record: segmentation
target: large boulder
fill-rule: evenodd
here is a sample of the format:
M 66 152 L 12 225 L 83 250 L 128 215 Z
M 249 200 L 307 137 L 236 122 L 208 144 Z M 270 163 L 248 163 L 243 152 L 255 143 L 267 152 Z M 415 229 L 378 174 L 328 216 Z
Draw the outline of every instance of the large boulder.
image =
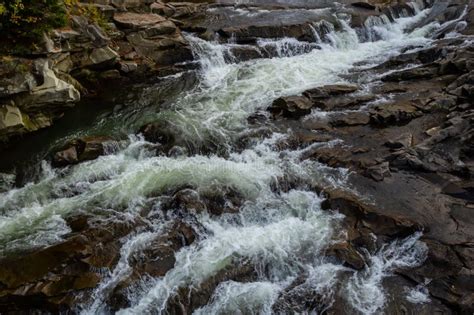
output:
M 32 88 L 28 93 L 16 95 L 15 102 L 20 109 L 41 108 L 58 105 L 65 106 L 69 106 L 80 100 L 80 93 L 74 86 L 58 78 L 55 73 L 50 67 L 48 60 L 37 60 L 37 66 L 42 78 L 43 83 Z

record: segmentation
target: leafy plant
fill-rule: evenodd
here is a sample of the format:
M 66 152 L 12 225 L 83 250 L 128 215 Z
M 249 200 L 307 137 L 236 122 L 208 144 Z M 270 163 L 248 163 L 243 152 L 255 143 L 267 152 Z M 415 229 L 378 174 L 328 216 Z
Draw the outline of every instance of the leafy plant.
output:
M 103 15 L 97 7 L 93 5 L 85 3 L 81 3 L 77 0 L 64 0 L 64 3 L 67 9 L 68 15 L 81 15 L 86 17 L 90 21 L 97 24 L 103 28 L 107 28 L 107 21 Z
M 0 41 L 1 46 L 0 49 L 10 51 L 27 51 L 33 49 L 41 39 L 44 33 L 56 28 L 66 25 L 67 19 L 66 9 L 63 2 L 59 0 L 0 0 L 0 32 L 2 35 Z

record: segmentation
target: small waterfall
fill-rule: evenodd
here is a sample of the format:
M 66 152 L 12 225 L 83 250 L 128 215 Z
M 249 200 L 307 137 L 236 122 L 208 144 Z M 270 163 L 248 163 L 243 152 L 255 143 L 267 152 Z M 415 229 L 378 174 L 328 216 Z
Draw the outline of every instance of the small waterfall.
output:
M 279 40 L 275 40 L 261 39 L 257 41 L 257 45 L 266 55 L 271 56 L 275 56 L 280 58 L 285 57 L 291 57 L 311 52 L 314 49 L 318 48 L 317 44 L 307 42 L 299 41 L 293 38 L 284 38 Z

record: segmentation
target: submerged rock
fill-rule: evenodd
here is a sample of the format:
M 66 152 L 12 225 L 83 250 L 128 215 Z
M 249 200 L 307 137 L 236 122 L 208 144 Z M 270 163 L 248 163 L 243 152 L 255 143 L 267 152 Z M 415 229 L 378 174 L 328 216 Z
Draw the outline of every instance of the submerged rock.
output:
M 60 167 L 70 165 L 89 160 L 93 160 L 102 155 L 106 153 L 106 145 L 113 142 L 112 138 L 104 137 L 85 137 L 77 139 L 71 141 L 67 144 L 65 149 L 59 151 L 54 154 L 52 162 L 54 166 Z
M 159 122 L 151 123 L 143 126 L 140 128 L 139 133 L 142 134 L 147 141 L 155 143 L 159 143 L 164 149 L 166 151 L 172 148 L 175 144 L 175 139 L 176 139 L 175 135 L 172 131 L 172 125 L 166 121 L 161 121 Z

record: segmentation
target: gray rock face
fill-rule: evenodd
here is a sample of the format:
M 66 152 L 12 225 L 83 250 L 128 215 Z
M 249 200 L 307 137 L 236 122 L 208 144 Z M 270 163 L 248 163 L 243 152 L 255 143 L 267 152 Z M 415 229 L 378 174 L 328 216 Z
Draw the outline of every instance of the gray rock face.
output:
M 0 133 L 5 133 L 16 129 L 25 127 L 24 117 L 22 115 L 21 111 L 16 107 L 7 105 L 3 105 L 5 106 L 0 107 Z
M 3 63 L 1 68 L 4 72 L 0 74 L 0 90 L 2 94 L 4 104 L 0 106 L 0 140 L 4 141 L 12 136 L 19 135 L 37 130 L 51 125 L 53 119 L 57 117 L 61 109 L 71 106 L 80 100 L 80 93 L 73 84 L 67 82 L 59 78 L 51 68 L 50 63 L 55 63 L 46 59 L 38 59 L 34 61 L 18 58 L 13 58 L 6 63 Z M 65 59 L 61 58 L 56 61 L 67 69 L 68 67 L 64 61 Z M 7 69 L 13 65 L 17 69 L 22 69 L 10 75 L 12 71 Z
M 41 67 L 41 75 L 44 82 L 40 85 L 36 86 L 29 91 L 29 93 L 15 97 L 15 103 L 21 108 L 25 109 L 35 107 L 43 107 L 46 105 L 51 105 L 62 104 L 67 106 L 80 100 L 80 93 L 74 86 L 59 79 L 49 65 L 48 61 L 44 60 L 38 60 L 38 67 Z
M 104 69 L 109 68 L 114 65 L 119 56 L 116 52 L 107 46 L 99 48 L 94 49 L 82 66 L 89 67 L 95 69 Z

